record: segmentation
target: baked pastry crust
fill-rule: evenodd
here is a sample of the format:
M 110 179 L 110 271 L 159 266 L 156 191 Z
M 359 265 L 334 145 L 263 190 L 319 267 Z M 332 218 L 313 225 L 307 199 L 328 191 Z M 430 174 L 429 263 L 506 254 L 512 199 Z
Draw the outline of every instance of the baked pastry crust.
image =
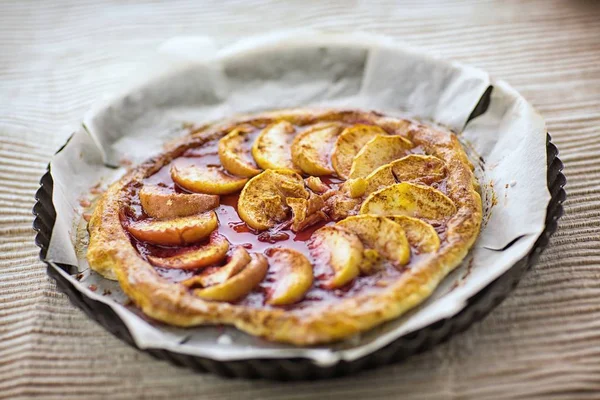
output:
M 222 123 L 205 126 L 170 144 L 165 152 L 136 167 L 111 186 L 98 201 L 88 226 L 90 239 L 87 256 L 91 268 L 110 278 L 114 274 L 126 294 L 147 315 L 162 322 L 183 327 L 211 324 L 228 324 L 248 333 L 270 340 L 298 345 L 312 345 L 340 340 L 396 318 L 425 300 L 449 272 L 459 265 L 478 236 L 482 219 L 482 204 L 472 166 L 454 134 L 413 121 L 394 118 L 377 113 L 352 110 L 292 109 L 239 117 Z M 127 230 L 124 210 L 138 194 L 143 182 L 186 152 L 213 142 L 242 126 L 264 127 L 284 121 L 298 127 L 307 127 L 323 123 L 335 123 L 343 126 L 364 125 L 377 126 L 391 135 L 399 135 L 413 144 L 411 154 L 423 154 L 436 157 L 443 162 L 446 173 L 443 182 L 420 181 L 413 184 L 424 187 L 429 184 L 436 186 L 455 206 L 454 212 L 442 221 L 423 220 L 435 225 L 440 240 L 436 251 L 425 254 L 412 251 L 413 256 L 408 264 L 391 266 L 387 264 L 386 268 L 396 271 L 390 275 L 374 275 L 360 284 L 318 301 L 302 302 L 288 306 L 269 305 L 264 302 L 206 300 L 196 295 L 194 290 L 179 282 L 174 282 L 161 274 L 133 245 L 131 233 Z M 329 217 L 336 219 L 355 213 L 368 197 L 366 193 L 356 199 L 339 189 L 333 195 L 329 194 L 330 202 L 341 209 L 343 204 L 350 204 L 348 213 Z M 260 171 L 255 165 L 244 169 L 250 176 Z M 316 195 L 318 191 L 308 190 Z

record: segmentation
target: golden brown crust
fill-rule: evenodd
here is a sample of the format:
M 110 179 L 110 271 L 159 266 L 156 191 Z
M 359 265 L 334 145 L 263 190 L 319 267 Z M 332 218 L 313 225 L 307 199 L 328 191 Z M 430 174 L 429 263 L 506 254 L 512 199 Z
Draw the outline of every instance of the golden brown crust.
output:
M 230 324 L 245 332 L 271 340 L 299 345 L 311 345 L 339 340 L 395 318 L 419 304 L 429 296 L 444 277 L 462 261 L 478 235 L 482 217 L 481 199 L 474 186 L 472 168 L 457 138 L 452 134 L 417 123 L 383 116 L 373 112 L 295 109 L 265 113 L 257 116 L 243 117 L 218 125 L 207 126 L 173 145 L 168 152 L 137 167 L 111 186 L 98 203 L 89 224 L 90 242 L 87 257 L 93 269 L 113 270 L 123 290 L 146 315 L 170 324 L 186 327 L 204 324 Z M 393 281 L 373 292 L 360 293 L 329 304 L 320 304 L 290 309 L 271 307 L 260 308 L 226 302 L 206 301 L 196 296 L 182 284 L 173 283 L 164 278 L 138 254 L 121 222 L 121 210 L 128 200 L 125 188 L 133 182 L 139 182 L 188 149 L 202 144 L 211 138 L 220 138 L 242 123 L 265 124 L 283 120 L 299 125 L 331 121 L 376 124 L 391 133 L 403 135 L 427 154 L 437 157 L 446 164 L 446 195 L 456 205 L 456 213 L 445 222 L 445 232 L 441 246 L 437 251 L 421 257 Z

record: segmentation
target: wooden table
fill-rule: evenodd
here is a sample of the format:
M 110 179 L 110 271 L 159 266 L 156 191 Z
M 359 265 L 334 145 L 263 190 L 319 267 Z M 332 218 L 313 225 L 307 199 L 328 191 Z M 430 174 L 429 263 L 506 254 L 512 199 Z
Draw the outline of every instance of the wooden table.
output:
M 86 0 L 72 3 L 64 1 L 2 1 L 0 10 L 0 398 L 34 397 L 77 398 L 201 398 L 205 399 L 278 398 L 439 398 L 600 398 L 600 2 L 579 0 L 481 1 L 303 1 L 115 2 Z M 388 34 L 431 53 L 478 66 L 509 82 L 536 106 L 544 116 L 566 166 L 569 199 L 559 230 L 537 266 L 528 273 L 512 296 L 483 321 L 447 343 L 403 363 L 340 380 L 300 383 L 229 381 L 176 368 L 127 347 L 73 307 L 48 278 L 33 241 L 31 206 L 38 181 L 52 153 L 64 142 L 90 105 L 104 94 L 117 91 L 134 72 L 140 59 L 152 53 L 163 40 L 176 35 L 212 35 L 222 44 L 246 35 L 296 27 L 311 27 L 337 31 L 354 29 Z

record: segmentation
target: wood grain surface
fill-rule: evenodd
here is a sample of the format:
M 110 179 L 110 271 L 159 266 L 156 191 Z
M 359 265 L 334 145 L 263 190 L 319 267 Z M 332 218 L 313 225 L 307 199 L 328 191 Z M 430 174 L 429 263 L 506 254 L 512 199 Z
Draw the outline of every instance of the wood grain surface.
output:
M 253 399 L 366 398 L 370 399 L 557 398 L 600 398 L 600 2 L 576 0 L 482 1 L 267 1 L 57 1 L 0 1 L 0 398 L 152 398 Z M 290 384 L 255 381 L 229 381 L 176 368 L 129 348 L 86 317 L 50 282 L 33 241 L 32 218 L 33 194 L 51 156 L 66 139 L 91 104 L 106 94 L 118 90 L 135 70 L 137 64 L 164 40 L 175 35 L 211 34 L 222 43 L 271 30 L 308 26 L 333 31 L 360 30 L 387 34 L 434 54 L 478 66 L 511 83 L 543 114 L 566 165 L 568 200 L 560 227 L 537 266 L 527 274 L 515 292 L 485 320 L 433 350 L 399 364 L 343 379 Z

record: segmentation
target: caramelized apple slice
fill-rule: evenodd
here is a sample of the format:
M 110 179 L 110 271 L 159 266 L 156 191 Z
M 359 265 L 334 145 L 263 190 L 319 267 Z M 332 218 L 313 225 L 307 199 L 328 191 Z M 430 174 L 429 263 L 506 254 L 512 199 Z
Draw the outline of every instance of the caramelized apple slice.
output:
M 363 260 L 360 265 L 360 269 L 363 275 L 371 275 L 383 269 L 384 267 L 383 262 L 383 257 L 378 251 L 374 249 L 369 248 L 364 250 L 363 255 Z
M 292 161 L 291 154 L 291 145 L 294 138 L 295 128 L 290 122 L 285 121 L 281 121 L 265 127 L 255 141 L 252 147 L 252 154 L 258 166 L 264 169 L 296 169 Z
M 242 189 L 248 180 L 247 178 L 243 178 L 230 175 L 224 172 L 220 166 L 199 166 L 195 165 L 179 166 L 175 163 L 171 168 L 171 176 L 173 181 L 185 189 L 194 192 L 217 195 L 223 195 L 237 192 Z
M 358 198 L 377 190 L 382 187 L 386 187 L 397 183 L 390 164 L 386 164 L 376 169 L 365 178 L 350 179 L 344 183 L 344 187 L 353 198 Z
M 358 214 L 359 209 L 362 202 L 361 199 L 353 198 L 349 197 L 346 193 L 341 192 L 337 192 L 328 197 L 325 202 L 326 204 L 326 213 L 332 220 L 337 221 L 347 217 L 348 216 Z
M 254 289 L 264 278 L 267 272 L 269 266 L 266 257 L 260 254 L 253 254 L 249 263 L 239 272 L 222 283 L 200 289 L 196 289 L 192 292 L 197 296 L 205 300 L 222 301 L 234 301 L 244 297 Z
M 333 167 L 338 176 L 342 178 L 347 179 L 349 175 L 353 160 L 358 153 L 367 142 L 379 135 L 388 135 L 383 129 L 375 125 L 368 125 L 358 124 L 347 128 L 340 134 L 335 143 L 331 159 Z
M 366 195 L 381 188 L 389 186 L 397 183 L 392 167 L 393 163 L 391 163 L 380 167 L 375 170 L 365 178 L 367 182 L 366 189 Z
M 403 215 L 401 216 L 388 216 L 391 220 L 399 224 L 404 230 L 409 243 L 413 247 L 420 253 L 428 253 L 437 251 L 440 246 L 440 240 L 433 226 L 419 219 Z
M 242 177 L 252 177 L 259 174 L 262 171 L 257 167 L 255 162 L 250 153 L 250 146 L 246 144 L 249 138 L 247 134 L 251 131 L 246 127 L 238 127 L 219 140 L 218 152 L 221 163 L 227 171 L 234 175 Z
M 317 125 L 303 132 L 296 137 L 293 142 L 291 148 L 292 161 L 297 166 L 305 173 L 312 176 L 331 175 L 334 171 L 331 166 L 330 155 L 330 151 L 341 130 L 340 125 L 335 123 L 326 123 Z
M 360 197 L 396 183 L 406 181 L 421 182 L 419 183 L 430 184 L 439 181 L 445 177 L 445 167 L 443 162 L 438 158 L 433 156 L 412 154 L 378 168 L 371 173 L 365 178 L 360 178 L 348 180 L 344 185 L 347 187 L 351 197 Z
M 383 256 L 398 265 L 403 265 L 409 262 L 410 258 L 410 250 L 406 236 L 404 231 L 400 225 L 385 217 L 374 215 L 360 215 L 347 218 L 335 224 L 357 235 L 365 247 L 375 250 Z
M 433 221 L 442 220 L 451 216 L 456 213 L 456 207 L 452 201 L 440 191 L 431 187 L 407 182 L 403 182 L 379 190 L 370 194 L 362 205 L 360 210 L 360 214 L 371 214 L 391 216 L 394 215 L 405 215 Z
M 301 231 L 305 228 L 321 221 L 327 220 L 327 215 L 322 211 L 325 207 L 325 201 L 319 196 L 311 192 L 308 200 L 303 198 L 286 198 L 287 205 L 291 208 L 292 214 L 292 231 L 297 232 Z
M 219 206 L 219 196 L 214 195 L 178 193 L 174 192 L 169 189 L 156 186 L 145 186 L 140 190 L 139 195 L 142 207 L 145 213 L 151 217 L 159 219 L 182 217 L 188 216 L 211 210 Z
M 207 287 L 223 283 L 227 280 L 241 271 L 251 260 L 249 253 L 242 247 L 237 247 L 233 252 L 227 264 L 211 271 L 207 270 L 202 272 L 202 274 L 194 276 L 181 282 L 184 285 L 188 287 L 198 286 Z
M 308 199 L 309 194 L 300 175 L 291 170 L 285 169 L 269 169 L 251 179 L 241 192 L 238 203 L 238 213 L 241 219 L 251 227 L 258 230 L 265 230 L 288 218 L 290 209 L 286 202 L 286 198 L 290 197 Z
M 405 156 L 408 150 L 410 150 L 413 146 L 409 140 L 401 136 L 397 136 L 377 135 L 363 146 L 354 159 L 352 165 L 348 178 L 362 178 L 367 176 L 377 168 Z
M 267 297 L 267 304 L 278 306 L 293 304 L 301 300 L 310 288 L 313 281 L 313 274 L 312 265 L 308 259 L 298 251 L 284 248 L 270 248 L 267 253 L 269 259 L 270 269 L 273 273 L 274 282 L 270 292 Z
M 209 243 L 200 247 L 200 248 L 189 251 L 170 257 L 162 257 L 148 256 L 148 260 L 154 265 L 166 268 L 179 269 L 193 269 L 205 267 L 219 262 L 225 258 L 229 247 L 229 243 L 225 237 L 214 232 L 211 236 Z
M 422 155 L 412 154 L 395 161 L 390 164 L 393 174 L 398 182 L 413 181 L 428 184 L 442 180 L 446 174 L 444 162 L 435 156 L 427 155 Z
M 363 244 L 356 235 L 337 226 L 326 226 L 318 230 L 312 235 L 309 247 L 311 254 L 317 263 L 328 265 L 332 268 L 335 274 L 325 285 L 330 288 L 338 288 L 343 286 L 351 281 L 359 275 L 360 271 L 359 267 L 363 258 Z
M 324 183 L 323 183 L 319 177 L 311 176 L 306 178 L 305 179 L 305 183 L 308 188 L 314 192 L 317 193 L 321 194 L 326 192 L 330 188 Z
M 155 244 L 171 246 L 180 246 L 194 243 L 204 239 L 210 235 L 218 226 L 218 221 L 215 213 L 211 211 L 206 213 L 184 217 L 175 218 L 166 220 L 144 220 L 132 222 L 127 228 L 130 233 L 137 239 L 143 241 Z

